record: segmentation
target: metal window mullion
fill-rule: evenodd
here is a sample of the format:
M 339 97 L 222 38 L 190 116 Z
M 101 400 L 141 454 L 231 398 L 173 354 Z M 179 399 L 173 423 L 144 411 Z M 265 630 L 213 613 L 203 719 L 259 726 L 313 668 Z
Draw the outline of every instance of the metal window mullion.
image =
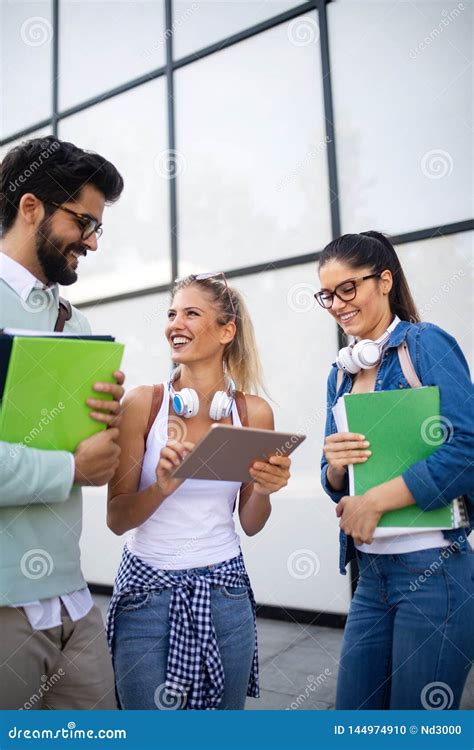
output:
M 168 157 L 173 164 L 176 147 L 175 124 L 174 97 L 174 82 L 173 59 L 172 0 L 165 0 L 165 25 L 166 47 L 166 75 L 168 136 L 168 148 L 169 152 Z M 177 172 L 170 173 L 169 184 L 169 206 L 170 228 L 171 274 L 170 285 L 178 275 L 178 229 L 177 224 L 178 220 L 177 197 Z
M 331 73 L 327 17 L 326 0 L 318 0 L 317 4 L 320 36 L 320 43 L 324 113 L 327 142 L 327 156 L 330 206 L 332 238 L 340 237 L 341 231 L 339 197 L 337 170 L 336 144 Z
M 53 28 L 52 51 L 52 113 L 51 124 L 54 137 L 58 135 L 58 112 L 59 106 L 58 101 L 59 95 L 58 91 L 59 85 L 58 83 L 59 77 L 59 0 L 53 0 L 52 11 Z

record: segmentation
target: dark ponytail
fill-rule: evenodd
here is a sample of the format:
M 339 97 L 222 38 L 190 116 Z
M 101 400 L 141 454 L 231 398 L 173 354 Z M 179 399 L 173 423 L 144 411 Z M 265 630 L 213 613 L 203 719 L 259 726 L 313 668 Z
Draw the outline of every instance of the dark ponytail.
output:
M 393 285 L 389 295 L 390 310 L 401 319 L 415 323 L 420 321 L 420 317 L 396 252 L 390 241 L 382 233 L 375 231 L 368 231 L 357 234 L 345 234 L 329 243 L 322 252 L 319 262 L 320 267 L 331 260 L 337 260 L 346 264 L 355 269 L 365 267 L 369 267 L 372 273 L 381 273 L 385 270 L 390 270 L 393 278 Z

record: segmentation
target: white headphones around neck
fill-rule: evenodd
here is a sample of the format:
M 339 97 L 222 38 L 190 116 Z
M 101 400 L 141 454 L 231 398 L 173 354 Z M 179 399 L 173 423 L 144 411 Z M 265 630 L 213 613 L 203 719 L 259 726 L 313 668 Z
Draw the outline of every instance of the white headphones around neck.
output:
M 368 339 L 363 339 L 341 349 L 338 354 L 336 360 L 336 364 L 338 369 L 350 374 L 355 374 L 364 369 L 371 369 L 379 364 L 385 344 L 387 343 L 391 333 L 401 320 L 396 315 L 393 321 L 381 337 L 375 341 Z
M 175 391 L 172 382 L 177 378 L 173 377 L 168 381 L 168 387 L 171 397 L 172 404 L 174 412 L 179 416 L 187 419 L 196 416 L 199 411 L 199 398 L 197 392 L 191 388 L 184 388 L 179 391 Z M 227 391 L 217 391 L 214 395 L 209 408 L 209 417 L 214 421 L 219 421 L 230 416 L 235 399 L 236 391 L 236 385 L 230 376 L 226 375 L 227 383 Z

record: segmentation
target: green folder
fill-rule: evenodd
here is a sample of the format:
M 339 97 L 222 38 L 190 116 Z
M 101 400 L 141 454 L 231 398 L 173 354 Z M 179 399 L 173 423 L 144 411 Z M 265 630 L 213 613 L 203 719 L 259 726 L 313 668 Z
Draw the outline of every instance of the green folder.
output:
M 0 440 L 28 447 L 74 452 L 79 442 L 106 428 L 106 425 L 90 418 L 91 407 L 87 406 L 86 399 L 110 400 L 112 395 L 94 391 L 92 386 L 98 382 L 115 382 L 112 373 L 120 369 L 124 345 L 110 341 L 89 340 L 57 337 L 19 336 L 13 340 L 0 413 Z
M 361 495 L 369 489 L 401 475 L 412 465 L 427 458 L 437 450 L 447 437 L 446 423 L 440 416 L 440 396 L 438 387 L 422 387 L 422 388 L 372 392 L 364 394 L 347 394 L 339 400 L 334 412 L 339 430 L 364 434 L 369 442 L 372 454 L 366 462 L 349 466 L 350 495 Z M 456 528 L 465 524 L 463 501 L 456 500 L 449 505 L 429 511 L 423 511 L 415 505 L 387 512 L 381 518 L 375 533 L 375 537 L 390 534 L 387 530 L 396 528 L 397 534 L 413 532 L 413 530 L 444 529 Z

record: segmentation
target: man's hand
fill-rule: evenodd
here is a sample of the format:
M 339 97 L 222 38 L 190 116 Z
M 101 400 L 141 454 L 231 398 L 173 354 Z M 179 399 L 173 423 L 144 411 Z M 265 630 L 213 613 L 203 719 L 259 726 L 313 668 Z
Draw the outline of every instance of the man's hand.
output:
M 125 379 L 124 373 L 116 370 L 113 374 L 117 384 L 110 383 L 98 382 L 94 384 L 93 389 L 100 393 L 111 393 L 114 400 L 88 399 L 86 404 L 95 410 L 90 413 L 91 418 L 97 421 L 104 423 L 109 427 L 119 427 L 121 419 L 121 400 L 124 395 L 124 388 L 122 387 Z
M 116 442 L 120 431 L 116 428 L 110 428 L 86 439 L 79 444 L 74 454 L 75 466 L 74 483 L 86 486 L 101 486 L 107 484 L 112 478 L 119 464 L 120 448 Z

